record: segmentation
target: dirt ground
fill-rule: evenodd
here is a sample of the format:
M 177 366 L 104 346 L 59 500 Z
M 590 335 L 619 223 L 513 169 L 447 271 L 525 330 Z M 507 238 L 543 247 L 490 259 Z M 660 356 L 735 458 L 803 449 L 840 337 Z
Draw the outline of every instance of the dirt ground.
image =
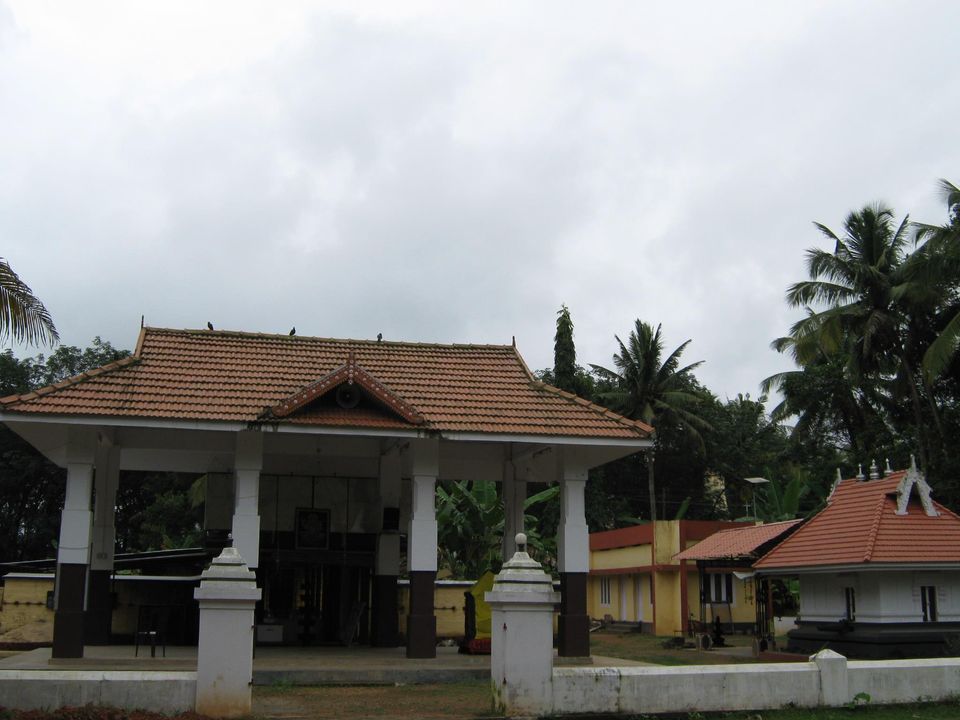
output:
M 384 718 L 420 718 L 431 720 L 496 717 L 493 712 L 489 681 L 474 681 L 451 684 L 343 687 L 255 687 L 253 693 L 253 713 L 255 717 L 288 720 L 315 718 L 319 720 L 346 718 L 353 720 L 378 720 Z

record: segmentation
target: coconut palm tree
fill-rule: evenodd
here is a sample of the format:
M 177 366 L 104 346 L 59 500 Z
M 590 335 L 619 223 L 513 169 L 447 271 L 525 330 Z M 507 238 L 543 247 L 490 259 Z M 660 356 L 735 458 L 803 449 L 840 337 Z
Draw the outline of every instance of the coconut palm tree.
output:
M 700 431 L 710 429 L 710 425 L 696 414 L 695 409 L 701 398 L 692 390 L 692 371 L 701 365 L 702 360 L 680 368 L 680 356 L 692 340 L 688 339 L 663 359 L 663 343 L 660 324 L 654 331 L 652 326 L 637 319 L 626 344 L 615 335 L 620 351 L 613 356 L 615 370 L 596 365 L 590 365 L 597 376 L 610 385 L 610 389 L 598 394 L 599 399 L 611 408 L 632 419 L 640 420 L 652 426 L 656 431 L 669 426 L 679 429 L 702 442 Z M 659 441 L 655 432 L 653 449 L 647 453 L 648 487 L 650 498 L 651 520 L 656 521 L 656 506 L 654 460 Z
M 960 347 L 960 243 L 960 188 L 945 179 L 940 179 L 940 188 L 948 209 L 948 221 L 943 227 L 916 223 L 918 244 L 924 243 L 913 255 L 906 271 L 915 285 L 920 285 L 935 293 L 935 300 L 941 301 L 938 313 L 941 327 L 936 337 L 926 350 L 922 363 L 925 379 L 930 384 L 940 377 L 955 358 Z
M 822 361 L 823 357 L 844 357 L 853 387 L 869 389 L 875 397 L 878 390 L 892 399 L 908 397 L 912 411 L 918 452 L 925 467 L 929 456 L 923 408 L 928 405 L 935 425 L 939 428 L 938 410 L 918 371 L 918 321 L 930 307 L 929 284 L 908 273 L 910 256 L 906 249 L 911 236 L 911 226 L 908 217 L 896 224 L 892 210 L 881 205 L 869 205 L 847 216 L 842 237 L 818 222 L 817 228 L 835 244 L 832 252 L 814 248 L 807 252 L 807 265 L 810 279 L 792 285 L 787 291 L 787 301 L 793 306 L 806 308 L 807 314 L 791 328 L 790 336 L 774 342 L 774 347 L 781 351 L 789 350 L 802 368 Z
M 0 258 L 0 340 L 11 338 L 17 342 L 54 344 L 59 341 L 59 336 L 49 313 L 40 300 L 34 295 L 29 287 L 21 280 L 5 259 Z

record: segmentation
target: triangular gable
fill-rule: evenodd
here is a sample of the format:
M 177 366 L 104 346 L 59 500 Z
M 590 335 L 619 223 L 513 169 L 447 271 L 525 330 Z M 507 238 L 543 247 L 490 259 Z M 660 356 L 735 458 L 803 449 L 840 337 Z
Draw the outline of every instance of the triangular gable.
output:
M 354 353 L 350 350 L 346 363 L 322 378 L 304 387 L 276 405 L 267 410 L 272 417 L 284 418 L 289 416 L 330 391 L 344 384 L 357 386 L 408 422 L 415 425 L 423 424 L 424 419 L 413 407 L 357 363 Z
M 926 481 L 924 475 L 916 467 L 915 459 L 911 456 L 911 464 L 909 469 L 902 479 L 896 489 L 897 497 L 897 515 L 906 515 L 912 490 L 916 487 L 921 504 L 926 515 L 932 517 L 936 517 L 940 514 L 935 507 L 931 495 L 931 487 Z

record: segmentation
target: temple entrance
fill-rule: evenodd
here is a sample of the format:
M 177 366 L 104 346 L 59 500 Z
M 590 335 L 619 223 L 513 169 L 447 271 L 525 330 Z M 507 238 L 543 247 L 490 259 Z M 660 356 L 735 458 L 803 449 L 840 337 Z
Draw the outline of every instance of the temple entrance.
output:
M 372 556 L 370 564 L 350 564 L 326 560 L 281 562 L 277 564 L 272 562 L 258 571 L 258 582 L 262 582 L 263 598 L 257 611 L 257 640 L 259 644 L 292 645 L 305 646 L 367 644 L 370 639 L 370 609 L 372 574 Z

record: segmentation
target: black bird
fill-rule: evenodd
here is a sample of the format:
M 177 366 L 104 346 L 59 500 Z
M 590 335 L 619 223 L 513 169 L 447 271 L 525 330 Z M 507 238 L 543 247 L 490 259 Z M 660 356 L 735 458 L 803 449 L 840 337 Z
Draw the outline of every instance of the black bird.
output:
M 208 330 L 213 331 L 214 329 L 214 327 L 212 323 L 208 321 L 207 324 L 207 326 Z
M 288 334 L 290 335 L 288 336 L 293 336 L 296 334 L 296 330 L 295 326 L 293 327 L 292 327 Z
M 377 341 L 380 342 L 382 341 L 382 333 L 378 333 L 377 337 Z

